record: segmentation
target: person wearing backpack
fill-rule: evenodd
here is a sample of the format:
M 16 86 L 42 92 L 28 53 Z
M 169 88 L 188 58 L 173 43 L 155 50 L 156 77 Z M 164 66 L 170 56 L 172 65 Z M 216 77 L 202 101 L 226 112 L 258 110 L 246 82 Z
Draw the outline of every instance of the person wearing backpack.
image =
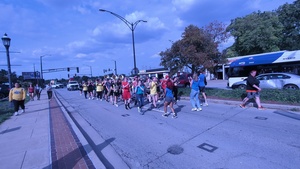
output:
M 19 111 L 19 107 L 21 107 L 22 111 L 23 114 L 25 111 L 25 106 L 24 104 L 26 96 L 26 92 L 24 88 L 20 87 L 20 84 L 19 83 L 15 83 L 15 87 L 10 90 L 9 97 L 9 102 L 13 102 L 14 108 L 14 116 L 21 115 L 17 112 Z

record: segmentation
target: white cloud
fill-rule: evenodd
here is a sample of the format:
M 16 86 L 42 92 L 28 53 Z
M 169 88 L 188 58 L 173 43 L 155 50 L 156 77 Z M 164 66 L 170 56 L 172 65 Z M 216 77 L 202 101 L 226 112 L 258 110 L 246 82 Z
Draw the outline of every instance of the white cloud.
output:
M 197 0 L 172 0 L 172 4 L 173 4 L 175 8 L 183 11 L 187 11 L 195 2 Z

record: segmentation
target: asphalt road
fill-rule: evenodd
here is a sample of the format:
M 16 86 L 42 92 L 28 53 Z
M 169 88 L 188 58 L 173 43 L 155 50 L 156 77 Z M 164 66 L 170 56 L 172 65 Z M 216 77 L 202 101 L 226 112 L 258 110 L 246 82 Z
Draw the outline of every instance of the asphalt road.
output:
M 162 117 L 162 108 L 144 110 L 144 116 L 137 112 L 136 106 L 130 110 L 125 109 L 123 103 L 118 107 L 112 105 L 105 101 L 93 100 L 89 100 L 79 95 L 79 91 L 68 91 L 65 89 L 57 89 L 58 97 L 72 113 L 80 115 L 89 125 L 83 128 L 92 140 L 101 137 L 105 142 L 98 144 L 95 142 L 95 147 L 107 168 L 118 168 L 116 162 L 117 160 L 124 162 L 128 168 L 160 168 L 165 169 L 172 168 L 176 169 L 195 168 L 215 168 L 246 169 L 250 168 L 291 169 L 299 168 L 300 164 L 300 124 L 299 117 L 295 118 L 284 116 L 285 112 L 281 110 L 271 109 L 260 111 L 255 108 L 242 109 L 236 105 L 231 105 L 219 103 L 209 103 L 209 107 L 203 107 L 203 111 L 199 112 L 192 112 L 190 102 L 188 101 L 181 101 L 174 107 L 178 114 L 178 118 L 174 119 L 170 116 L 167 118 Z M 108 145 L 118 156 L 113 156 L 110 152 L 103 151 Z

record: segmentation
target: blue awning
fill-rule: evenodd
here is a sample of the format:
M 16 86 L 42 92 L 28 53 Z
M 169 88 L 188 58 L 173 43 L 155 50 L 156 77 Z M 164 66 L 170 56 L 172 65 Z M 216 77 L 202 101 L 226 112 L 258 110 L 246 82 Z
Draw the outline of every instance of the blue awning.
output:
M 271 64 L 279 58 L 286 52 L 283 51 L 279 51 L 281 52 L 275 52 L 262 54 L 252 55 L 246 56 L 243 58 L 233 61 L 230 65 L 230 67 L 246 66 L 257 65 L 267 64 Z

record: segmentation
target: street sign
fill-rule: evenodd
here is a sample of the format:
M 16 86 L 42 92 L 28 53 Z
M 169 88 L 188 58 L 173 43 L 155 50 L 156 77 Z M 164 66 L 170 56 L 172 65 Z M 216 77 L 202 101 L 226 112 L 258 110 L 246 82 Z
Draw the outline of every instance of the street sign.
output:
M 38 72 L 22 72 L 22 77 L 23 75 L 24 80 L 33 79 L 40 79 L 40 72 L 36 71 Z

